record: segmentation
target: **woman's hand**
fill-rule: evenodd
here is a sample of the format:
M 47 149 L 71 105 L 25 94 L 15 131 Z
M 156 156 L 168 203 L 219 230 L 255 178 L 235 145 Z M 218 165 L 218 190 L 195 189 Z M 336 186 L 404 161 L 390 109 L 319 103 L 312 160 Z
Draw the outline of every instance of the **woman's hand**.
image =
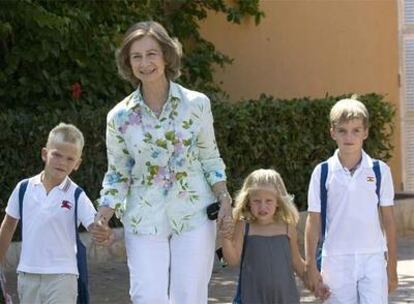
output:
M 93 239 L 96 244 L 101 245 L 107 246 L 111 244 L 113 239 L 113 235 L 112 231 L 108 225 L 108 224 L 103 222 L 102 220 L 98 220 L 97 222 L 91 225 L 90 229 Z
M 218 215 L 217 224 L 218 222 L 218 227 L 221 227 L 225 218 L 229 218 L 231 219 L 232 208 L 231 206 L 232 200 L 230 195 L 227 191 L 225 194 L 221 195 L 218 197 L 220 205 L 220 209 Z
M 220 205 L 220 209 L 218 214 L 217 221 L 218 227 L 222 227 L 221 226 L 225 217 L 230 217 L 231 219 L 231 209 L 232 199 L 227 189 L 225 181 L 222 181 L 215 183 L 212 188 L 213 191 Z
M 113 240 L 113 235 L 112 231 L 109 226 L 108 223 L 114 213 L 114 209 L 107 207 L 100 207 L 97 214 L 96 214 L 94 223 L 91 228 L 90 231 L 92 235 L 93 239 L 96 244 L 101 245 L 108 246 Z
M 223 219 L 221 226 L 219 226 L 219 232 L 222 237 L 226 239 L 232 240 L 233 239 L 234 231 L 235 226 L 232 218 L 230 217 L 232 216 L 225 216 Z
M 108 224 L 109 221 L 113 215 L 115 211 L 112 208 L 108 207 L 99 207 L 98 212 L 95 217 L 95 221 L 94 222 L 95 224 L 99 222 L 97 221 L 101 221 L 103 225 L 104 224 Z

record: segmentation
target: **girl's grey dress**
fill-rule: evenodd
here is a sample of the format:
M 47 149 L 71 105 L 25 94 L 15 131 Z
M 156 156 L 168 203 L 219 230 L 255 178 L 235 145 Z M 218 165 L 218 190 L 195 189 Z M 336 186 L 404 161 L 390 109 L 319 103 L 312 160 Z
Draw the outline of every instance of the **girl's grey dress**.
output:
M 246 224 L 246 232 L 245 232 L 243 256 L 240 274 L 240 298 L 242 304 L 298 304 L 300 300 L 295 280 L 288 234 L 270 236 L 248 235 L 249 224 Z

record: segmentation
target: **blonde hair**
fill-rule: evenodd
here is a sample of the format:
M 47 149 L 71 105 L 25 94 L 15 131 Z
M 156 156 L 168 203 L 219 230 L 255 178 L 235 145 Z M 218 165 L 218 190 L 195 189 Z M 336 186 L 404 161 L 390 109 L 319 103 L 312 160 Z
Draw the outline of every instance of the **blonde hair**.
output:
M 245 180 L 241 189 L 238 193 L 235 200 L 235 208 L 233 212 L 233 217 L 237 220 L 255 221 L 255 219 L 250 210 L 249 202 L 250 198 L 249 194 L 253 190 L 258 188 L 269 187 L 269 186 L 275 190 L 278 204 L 278 207 L 274 215 L 275 221 L 282 221 L 288 224 L 297 224 L 299 217 L 298 211 L 294 203 L 294 199 L 293 195 L 288 194 L 284 183 L 279 173 L 272 169 L 258 169 L 249 174 Z
M 58 142 L 71 143 L 76 144 L 79 148 L 81 154 L 84 146 L 84 137 L 81 131 L 77 127 L 72 124 L 68 124 L 61 122 L 50 131 L 47 142 L 47 147 L 50 147 L 54 143 Z
M 163 26 L 157 22 L 153 21 L 146 21 L 137 23 L 130 27 L 125 34 L 124 38 L 120 47 L 115 53 L 118 72 L 122 78 L 130 82 L 134 86 L 140 85 L 140 80 L 134 76 L 130 63 L 130 49 L 132 44 L 136 41 L 146 36 L 151 37 L 157 41 L 161 48 L 166 66 L 165 67 L 165 73 L 168 80 L 174 80 L 180 76 L 181 72 L 180 72 L 182 52 L 182 47 L 177 38 L 171 38 Z
M 357 99 L 357 95 L 352 95 L 352 97 L 348 99 L 343 99 L 338 101 L 332 108 L 330 112 L 330 120 L 331 128 L 335 128 L 339 124 L 355 119 L 361 119 L 363 123 L 364 128 L 369 128 L 369 114 L 367 109 L 363 103 Z

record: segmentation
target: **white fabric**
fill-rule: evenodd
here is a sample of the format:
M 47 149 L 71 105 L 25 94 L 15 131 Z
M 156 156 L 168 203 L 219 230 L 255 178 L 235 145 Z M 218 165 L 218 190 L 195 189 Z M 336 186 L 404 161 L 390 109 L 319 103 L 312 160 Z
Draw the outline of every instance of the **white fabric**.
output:
M 362 162 L 353 175 L 340 164 L 337 150 L 334 155 L 328 159 L 329 170 L 326 185 L 328 193 L 327 208 L 326 231 L 322 254 L 323 256 L 334 255 L 364 253 L 375 253 L 387 251 L 386 243 L 382 233 L 378 210 L 378 198 L 376 192 L 376 183 L 375 174 L 372 168 L 372 159 L 363 151 L 362 156 Z M 381 180 L 380 201 L 380 206 L 392 206 L 394 195 L 393 183 L 390 170 L 384 162 L 380 161 Z M 308 193 L 308 212 L 320 212 L 320 182 L 321 166 L 320 164 L 313 170 Z
M 47 194 L 43 185 L 39 174 L 29 179 L 29 181 L 23 202 L 23 238 L 22 247 L 19 264 L 17 270 L 21 272 L 49 274 L 60 273 L 67 273 L 78 274 L 76 255 L 76 240 L 74 220 L 74 192 L 77 186 L 74 182 L 67 178 L 58 186 L 54 188 Z M 84 192 L 80 196 L 78 202 L 78 226 L 81 222 L 83 226 L 87 227 L 94 222 L 94 218 L 96 211 L 89 199 Z M 14 190 L 8 202 L 6 213 L 13 218 L 20 219 L 19 208 L 19 194 L 20 182 Z
M 41 274 L 19 273 L 18 276 L 18 292 L 20 304 L 76 304 L 77 296 L 77 276 L 73 274 Z
M 211 275 L 214 259 L 216 225 L 214 221 L 209 221 L 197 229 L 177 235 L 168 236 L 152 235 L 135 235 L 126 230 L 125 239 L 130 277 L 130 294 L 133 304 L 206 304 L 208 300 L 208 285 Z
M 345 255 L 324 257 L 322 261 L 322 274 L 324 283 L 328 285 L 331 291 L 331 295 L 326 303 L 331 304 L 388 304 L 388 287 L 385 256 L 382 252 L 377 254 L 357 255 Z

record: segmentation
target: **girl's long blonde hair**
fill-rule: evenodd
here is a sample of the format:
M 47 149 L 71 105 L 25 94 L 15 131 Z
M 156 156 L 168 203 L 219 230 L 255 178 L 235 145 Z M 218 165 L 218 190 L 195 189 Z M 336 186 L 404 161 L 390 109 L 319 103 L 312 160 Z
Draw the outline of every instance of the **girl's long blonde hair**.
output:
M 288 224 L 297 224 L 299 217 L 298 211 L 294 203 L 294 199 L 293 195 L 288 194 L 284 183 L 279 173 L 272 169 L 258 169 L 249 174 L 245 180 L 241 189 L 238 193 L 235 200 L 235 208 L 233 211 L 233 217 L 237 220 L 243 220 L 251 222 L 256 220 L 250 211 L 249 201 L 250 199 L 249 195 L 252 190 L 271 187 L 275 190 L 278 204 L 274 217 L 277 222 L 282 221 Z

